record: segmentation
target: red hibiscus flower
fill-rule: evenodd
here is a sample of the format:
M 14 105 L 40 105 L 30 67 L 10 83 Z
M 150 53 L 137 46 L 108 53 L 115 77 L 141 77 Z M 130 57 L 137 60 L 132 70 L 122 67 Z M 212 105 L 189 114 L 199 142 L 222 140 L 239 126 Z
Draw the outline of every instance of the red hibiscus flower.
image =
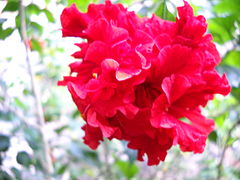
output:
M 85 132 L 84 143 L 95 150 L 104 137 L 110 139 L 114 138 L 128 141 L 128 147 L 138 151 L 138 160 L 143 160 L 143 155 L 147 155 L 149 165 L 155 165 L 164 160 L 167 154 L 167 150 L 178 143 L 182 151 L 191 151 L 195 153 L 203 152 L 207 136 L 214 129 L 214 121 L 201 115 L 201 108 L 205 106 L 209 100 L 213 99 L 214 94 L 227 95 L 231 90 L 225 75 L 220 76 L 214 68 L 221 61 L 210 34 L 205 34 L 207 26 L 204 16 L 193 16 L 193 10 L 186 1 L 184 6 L 178 8 L 179 18 L 174 22 L 161 19 L 154 15 L 150 18 L 139 18 L 134 12 L 130 12 L 120 4 L 113 4 L 108 0 L 103 4 L 90 4 L 87 13 L 80 13 L 74 4 L 63 11 L 61 17 L 63 37 L 72 36 L 87 40 L 83 42 L 75 44 L 81 49 L 72 55 L 78 60 L 70 65 L 71 72 L 77 74 L 64 77 L 58 84 L 67 86 L 77 107 L 83 116 L 87 124 L 82 128 Z

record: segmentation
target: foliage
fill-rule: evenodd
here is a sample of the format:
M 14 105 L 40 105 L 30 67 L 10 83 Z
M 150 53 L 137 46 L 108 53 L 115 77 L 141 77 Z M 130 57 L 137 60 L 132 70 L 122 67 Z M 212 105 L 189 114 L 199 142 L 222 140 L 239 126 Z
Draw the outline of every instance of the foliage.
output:
M 104 2 L 99 0 L 82 0 L 54 1 L 46 0 L 41 4 L 34 1 L 24 3 L 25 20 L 28 40 L 27 44 L 29 56 L 34 70 L 33 77 L 36 86 L 41 95 L 40 103 L 42 103 L 45 121 L 43 125 L 38 121 L 35 100 L 36 96 L 32 90 L 32 86 L 25 58 L 26 52 L 21 49 L 23 56 L 17 55 L 18 49 L 10 49 L 11 53 L 0 56 L 0 173 L 0 179 L 46 179 L 50 177 L 54 179 L 106 179 L 177 179 L 189 179 L 193 180 L 210 179 L 230 179 L 237 180 L 240 176 L 240 141 L 239 137 L 240 123 L 240 14 L 240 0 L 211 0 L 201 7 L 195 5 L 197 14 L 203 14 L 207 12 L 210 16 L 207 20 L 209 24 L 209 32 L 213 34 L 213 39 L 217 44 L 223 60 L 217 69 L 220 73 L 226 72 L 227 76 L 232 87 L 231 94 L 226 98 L 218 96 L 208 104 L 205 112 L 208 117 L 214 119 L 216 123 L 216 129 L 210 135 L 205 152 L 200 155 L 194 155 L 187 153 L 181 153 L 176 149 L 171 150 L 170 155 L 165 162 L 156 167 L 148 167 L 143 163 L 135 162 L 136 156 L 133 151 L 127 151 L 126 144 L 115 140 L 108 142 L 96 151 L 89 150 L 82 142 L 82 133 L 80 128 L 84 123 L 69 97 L 65 99 L 67 91 L 55 85 L 61 74 L 65 74 L 69 70 L 63 68 L 62 64 L 68 64 L 71 59 L 66 52 L 69 48 L 66 40 L 61 39 L 59 20 L 59 13 L 63 7 L 75 2 L 81 11 L 86 11 L 88 4 L 92 2 L 99 3 Z M 20 10 L 20 1 L 16 0 L 0 1 L 1 12 L 0 17 L 0 40 L 6 44 L 13 41 L 23 50 L 23 44 L 20 40 L 22 36 Z M 140 16 L 145 16 L 154 13 L 158 16 L 173 21 L 175 20 L 174 3 L 169 0 L 117 0 L 126 6 L 137 9 Z M 50 174 L 46 174 L 46 153 L 48 153 L 54 169 Z M 46 152 L 46 142 L 51 148 Z M 44 141 L 43 134 L 47 136 L 47 142 Z

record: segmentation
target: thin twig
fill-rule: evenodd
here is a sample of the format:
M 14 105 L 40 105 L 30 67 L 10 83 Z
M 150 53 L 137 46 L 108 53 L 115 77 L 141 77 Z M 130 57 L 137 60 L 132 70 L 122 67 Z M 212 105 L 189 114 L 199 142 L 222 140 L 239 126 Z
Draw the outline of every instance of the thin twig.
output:
M 35 102 L 35 106 L 37 111 L 36 114 L 37 118 L 37 122 L 39 129 L 40 132 L 42 136 L 43 146 L 43 154 L 44 156 L 43 165 L 46 175 L 46 179 L 51 179 L 49 175 L 53 173 L 53 167 L 50 155 L 49 145 L 48 144 L 45 136 L 43 130 L 45 123 L 43 110 L 42 105 L 40 100 L 39 95 L 37 91 L 34 79 L 34 75 L 32 69 L 31 63 L 29 55 L 28 43 L 27 42 L 28 40 L 26 28 L 25 11 L 23 4 L 23 0 L 20 0 L 20 9 L 19 7 L 20 20 L 21 24 L 20 25 L 21 30 L 20 33 L 25 46 L 26 54 L 26 59 L 27 69 L 30 77 L 30 81 L 33 94 L 33 97 Z
M 225 142 L 225 143 L 221 156 L 219 163 L 217 167 L 218 169 L 217 176 L 216 180 L 220 180 L 222 175 L 222 172 L 223 168 L 222 168 L 226 152 L 227 148 L 229 147 L 228 143 L 231 137 L 231 134 L 232 132 L 237 126 L 238 125 L 240 124 L 240 119 L 238 120 L 237 120 L 228 132 L 226 141 Z

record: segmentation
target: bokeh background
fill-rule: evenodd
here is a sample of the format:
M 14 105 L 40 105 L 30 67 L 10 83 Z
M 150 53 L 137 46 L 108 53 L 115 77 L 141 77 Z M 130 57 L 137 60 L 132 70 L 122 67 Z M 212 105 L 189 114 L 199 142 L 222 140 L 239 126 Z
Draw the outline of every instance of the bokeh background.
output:
M 61 38 L 60 14 L 65 7 L 75 2 L 81 11 L 86 11 L 88 3 L 103 3 L 103 0 L 0 0 L 0 7 L 0 180 L 46 180 L 50 179 L 63 180 L 156 180 L 240 180 L 240 174 L 240 0 L 196 0 L 188 1 L 193 7 L 196 15 L 203 15 L 207 18 L 208 30 L 212 34 L 223 61 L 216 69 L 221 73 L 226 72 L 227 76 L 232 87 L 231 94 L 226 97 L 216 95 L 215 99 L 209 103 L 203 111 L 206 116 L 215 120 L 217 128 L 209 136 L 205 150 L 203 154 L 182 153 L 177 146 L 170 150 L 165 161 L 156 166 L 147 167 L 146 162 L 136 162 L 136 152 L 127 148 L 126 143 L 115 140 L 109 141 L 105 140 L 95 152 L 83 144 L 81 127 L 84 123 L 68 92 L 66 87 L 58 87 L 56 82 L 69 73 L 68 64 L 75 60 L 69 55 L 77 50 L 73 44 L 82 40 L 74 38 Z M 174 21 L 176 16 L 176 6 L 184 5 L 181 0 L 112 0 L 112 2 L 120 2 L 140 16 L 149 16 L 153 13 L 165 19 Z

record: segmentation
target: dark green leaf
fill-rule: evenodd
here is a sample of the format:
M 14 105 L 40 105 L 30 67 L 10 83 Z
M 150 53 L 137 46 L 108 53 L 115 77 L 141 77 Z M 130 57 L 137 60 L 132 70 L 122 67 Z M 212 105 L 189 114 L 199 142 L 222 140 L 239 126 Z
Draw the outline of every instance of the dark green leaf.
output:
M 209 140 L 216 143 L 218 135 L 217 137 L 217 135 L 216 131 L 213 131 L 213 133 L 212 131 L 208 137 Z
M 31 94 L 31 91 L 28 89 L 24 89 L 23 92 L 24 95 L 26 96 Z
M 5 7 L 4 8 L 2 12 L 8 11 L 11 12 L 17 11 L 19 7 L 19 1 L 17 1 L 9 0 Z
M 17 157 L 18 158 L 16 158 L 18 163 L 26 167 L 28 167 L 32 164 L 32 160 L 28 153 L 24 151 L 20 151 L 22 152 L 18 152 Z
M 9 137 L 4 135 L 0 135 L 0 151 L 4 151 L 3 152 L 7 151 L 10 145 L 10 141 Z
M 72 114 L 72 118 L 74 118 L 74 119 L 80 116 L 80 112 L 77 110 L 75 110 Z
M 233 175 L 238 179 L 240 179 L 240 169 L 238 168 L 239 169 L 235 169 L 231 170 L 233 171 Z
M 83 150 L 82 152 L 84 157 L 92 159 L 92 160 L 97 161 L 98 159 L 98 155 L 95 151 Z
M 0 169 L 0 180 L 12 180 L 12 178 L 7 172 Z
M 21 173 L 21 171 L 14 167 L 12 168 L 11 169 L 11 170 L 15 176 L 16 180 L 22 180 Z
M 68 167 L 68 165 L 66 164 L 61 165 L 63 164 L 59 164 L 59 167 L 56 167 L 56 170 L 57 174 L 63 174 L 66 170 Z
M 49 22 L 54 23 L 55 21 L 55 19 L 53 15 L 49 10 L 45 9 L 43 9 L 42 12 L 45 13 L 46 16 Z
M 3 40 L 4 40 L 13 33 L 14 29 L 12 28 L 2 29 L 1 25 L 0 28 L 0 39 Z
M 3 162 L 3 158 L 0 152 L 0 165 L 1 167 Z
M 39 130 L 33 127 L 28 127 L 30 128 L 24 128 L 25 137 L 29 145 L 33 150 L 37 150 L 40 149 L 40 148 L 42 144 L 41 134 L 40 134 Z
M 35 158 L 37 159 L 34 159 L 33 163 L 35 168 L 38 170 L 43 171 L 44 171 L 44 166 L 43 168 L 44 165 L 40 159 L 39 158 Z
M 240 100 L 240 88 L 236 88 L 232 87 L 231 93 L 239 102 Z
M 66 129 L 70 127 L 68 125 L 64 125 L 66 126 L 63 126 L 59 128 L 58 128 L 54 131 L 58 134 L 59 134 Z

